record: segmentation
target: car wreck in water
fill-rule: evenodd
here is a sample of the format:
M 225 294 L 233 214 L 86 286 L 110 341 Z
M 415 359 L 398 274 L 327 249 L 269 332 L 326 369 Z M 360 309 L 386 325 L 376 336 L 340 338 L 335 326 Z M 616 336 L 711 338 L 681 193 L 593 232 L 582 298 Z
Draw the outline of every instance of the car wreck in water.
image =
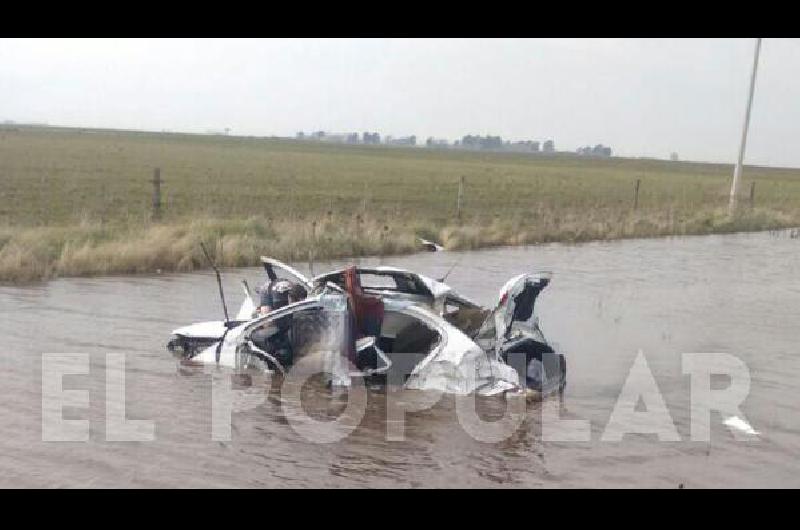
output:
M 167 348 L 180 359 L 241 369 L 254 369 L 283 374 L 305 357 L 324 358 L 330 384 L 347 387 L 356 376 L 373 383 L 395 382 L 409 389 L 434 390 L 446 393 L 492 395 L 519 391 L 538 398 L 563 391 L 566 383 L 566 362 L 563 354 L 555 352 L 545 339 L 534 314 L 535 300 L 551 279 L 545 274 L 522 274 L 510 279 L 500 290 L 496 306 L 489 310 L 466 298 L 441 281 L 406 270 L 390 267 L 349 267 L 309 278 L 278 260 L 262 257 L 262 262 L 270 280 L 287 279 L 303 287 L 305 298 L 260 316 L 248 286 L 243 282 L 245 298 L 235 319 L 197 323 L 174 330 Z

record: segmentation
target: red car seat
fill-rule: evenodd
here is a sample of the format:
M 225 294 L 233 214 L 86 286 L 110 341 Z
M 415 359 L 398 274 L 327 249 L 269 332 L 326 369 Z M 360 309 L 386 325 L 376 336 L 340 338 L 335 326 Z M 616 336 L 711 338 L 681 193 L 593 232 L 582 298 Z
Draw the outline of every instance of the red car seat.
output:
M 352 266 L 344 272 L 346 291 L 352 302 L 353 310 L 356 322 L 357 338 L 368 336 L 379 336 L 384 316 L 384 305 L 382 300 L 378 297 L 365 294 L 362 287 L 355 267 Z

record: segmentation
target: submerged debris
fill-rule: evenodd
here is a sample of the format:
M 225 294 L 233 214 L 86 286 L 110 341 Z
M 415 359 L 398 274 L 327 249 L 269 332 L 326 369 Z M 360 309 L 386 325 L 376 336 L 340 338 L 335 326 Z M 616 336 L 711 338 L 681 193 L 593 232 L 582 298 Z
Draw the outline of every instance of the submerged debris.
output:
M 445 247 L 432 241 L 421 238 L 418 238 L 418 240 L 421 244 L 425 250 L 434 252 L 439 251 L 443 251 Z

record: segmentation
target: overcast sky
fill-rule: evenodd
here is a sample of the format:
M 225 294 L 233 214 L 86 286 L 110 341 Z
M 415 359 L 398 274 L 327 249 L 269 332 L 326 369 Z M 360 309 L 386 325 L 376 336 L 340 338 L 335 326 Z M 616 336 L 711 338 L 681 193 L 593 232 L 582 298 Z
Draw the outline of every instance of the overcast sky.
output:
M 303 39 L 213 40 L 92 39 L 82 40 L 0 39 L 0 120 L 32 121 L 60 125 L 202 132 L 230 128 L 232 134 L 293 135 L 297 131 L 377 131 L 383 134 L 455 139 L 467 134 L 493 134 L 511 140 L 553 138 L 558 150 L 573 150 L 582 145 L 604 143 L 620 155 L 667 157 L 674 150 L 682 159 L 735 162 L 744 114 L 754 46 L 754 39 L 411 39 Z M 800 167 L 800 149 L 795 148 L 800 134 L 800 39 L 764 39 L 762 46 L 746 156 L 747 163 Z

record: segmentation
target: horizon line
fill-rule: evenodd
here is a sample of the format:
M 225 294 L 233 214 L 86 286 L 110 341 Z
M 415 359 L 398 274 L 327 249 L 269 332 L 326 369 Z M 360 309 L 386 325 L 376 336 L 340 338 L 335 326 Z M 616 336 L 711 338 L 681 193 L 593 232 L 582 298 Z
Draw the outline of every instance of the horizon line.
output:
M 7 119 L 3 119 L 0 123 L 0 130 L 15 127 L 21 127 L 49 129 L 67 129 L 116 132 L 131 133 L 142 133 L 172 135 L 215 136 L 230 138 L 251 138 L 268 140 L 273 139 L 306 143 L 314 140 L 300 139 L 293 136 L 224 133 L 224 128 L 219 131 L 209 130 L 205 132 L 197 132 L 182 130 L 163 129 L 159 130 L 152 129 L 67 125 L 59 125 L 46 122 L 23 122 Z M 663 157 L 644 155 L 613 155 L 606 157 L 594 157 L 590 155 L 581 155 L 575 150 L 557 150 L 553 152 L 534 152 L 528 153 L 522 152 L 483 150 L 498 154 L 545 156 L 570 155 L 592 159 L 611 158 L 633 160 L 652 160 L 675 163 L 688 163 L 712 165 L 718 165 L 735 167 L 735 162 L 722 162 L 706 160 L 681 159 L 675 160 Z M 424 144 L 410 145 L 364 144 L 365 143 L 351 144 L 342 142 L 330 144 L 348 147 L 366 146 L 371 147 L 387 147 L 395 149 L 432 149 L 444 151 L 453 147 L 452 143 L 447 147 L 428 147 Z M 745 163 L 744 167 L 763 168 L 781 170 L 799 170 L 800 166 L 778 166 L 767 164 Z M 467 152 L 481 152 L 481 149 L 462 149 Z M 440 137 L 429 136 L 435 139 L 445 139 Z M 408 137 L 417 135 L 405 135 Z

